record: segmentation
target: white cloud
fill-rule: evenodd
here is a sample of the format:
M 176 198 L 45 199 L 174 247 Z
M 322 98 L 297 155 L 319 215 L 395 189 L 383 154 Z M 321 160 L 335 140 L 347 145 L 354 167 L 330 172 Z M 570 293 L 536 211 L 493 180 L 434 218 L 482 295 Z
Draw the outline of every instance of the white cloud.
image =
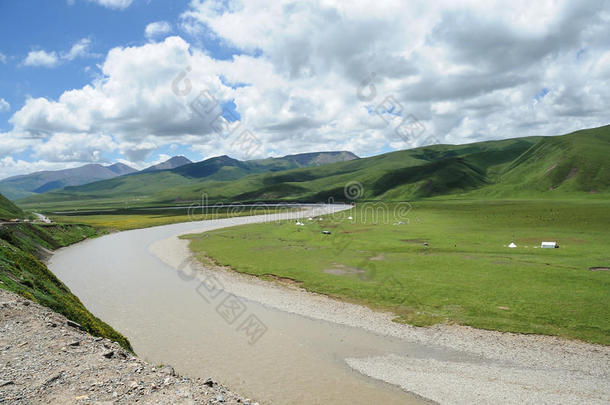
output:
M 77 58 L 98 56 L 100 55 L 91 54 L 89 51 L 91 44 L 91 40 L 87 38 L 83 38 L 72 45 L 71 49 L 67 52 L 61 52 L 58 56 L 58 52 L 52 51 L 48 52 L 44 50 L 30 51 L 26 58 L 24 59 L 23 64 L 25 66 L 34 66 L 53 67 L 57 66 L 64 61 L 71 61 Z
M 47 52 L 43 50 L 39 50 L 37 51 L 30 51 L 27 56 L 23 62 L 24 66 L 30 66 L 53 67 L 58 64 L 59 60 L 56 52 Z
M 14 131 L 9 132 L 0 133 L 0 158 L 8 156 L 14 154 L 20 153 L 24 151 L 29 147 L 36 143 L 36 140 L 30 137 L 26 134 L 21 134 Z
M 200 52 L 191 52 L 187 43 L 179 37 L 171 37 L 160 43 L 153 43 L 138 47 L 116 48 L 110 51 L 101 68 L 103 77 L 82 88 L 64 92 L 56 101 L 43 98 L 28 98 L 25 105 L 10 118 L 16 136 L 35 138 L 42 145 L 53 144 L 53 147 L 42 148 L 49 160 L 55 152 L 62 160 L 81 159 L 84 155 L 77 150 L 84 148 L 81 136 L 88 133 L 92 139 L 112 134 L 118 143 L 109 145 L 119 150 L 132 161 L 144 161 L 157 147 L 166 143 L 200 143 L 215 135 L 210 124 L 215 114 L 221 112 L 218 105 L 207 117 L 196 114 L 189 108 L 189 104 L 202 88 L 208 88 L 220 100 L 229 100 L 232 89 L 223 85 L 218 76 L 221 66 L 208 56 Z M 191 65 L 190 80 L 198 86 L 186 97 L 174 93 L 172 85 L 178 74 Z M 57 145 L 62 142 L 70 145 L 71 153 L 60 152 Z
M 0 63 L 1 63 L 5 64 L 7 61 L 7 56 L 0 52 Z
M 165 21 L 156 21 L 158 22 L 153 22 L 147 25 L 145 29 L 145 34 L 147 38 L 152 38 L 166 34 L 171 33 L 172 29 L 171 25 Z
M 51 136 L 43 143 L 37 146 L 34 151 L 33 156 L 49 162 L 100 162 L 103 152 L 110 152 L 118 147 L 111 136 L 104 134 L 72 133 L 56 133 Z
M 87 38 L 83 38 L 75 43 L 73 45 L 68 53 L 62 54 L 62 59 L 68 60 L 70 61 L 76 59 L 74 58 L 89 56 L 89 49 L 91 44 L 91 40 Z
M 10 111 L 10 103 L 4 99 L 2 98 L 0 98 L 0 113 L 2 112 L 6 112 Z

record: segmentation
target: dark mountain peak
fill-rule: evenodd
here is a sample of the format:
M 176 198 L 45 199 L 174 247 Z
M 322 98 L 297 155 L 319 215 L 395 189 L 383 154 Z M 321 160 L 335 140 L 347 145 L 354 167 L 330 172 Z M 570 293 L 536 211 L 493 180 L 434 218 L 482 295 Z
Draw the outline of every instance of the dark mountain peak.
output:
M 213 175 L 225 168 L 236 168 L 245 169 L 244 163 L 238 160 L 232 158 L 227 155 L 223 155 L 221 156 L 213 157 L 199 162 L 193 163 L 176 168 L 172 172 L 188 177 L 195 178 L 201 178 Z
M 186 165 L 193 163 L 190 160 L 183 156 L 175 156 L 161 163 L 153 165 L 141 171 L 143 172 L 147 172 L 163 170 L 168 170 L 177 168 Z
M 242 162 L 238 160 L 230 157 L 231 156 L 226 155 L 222 155 L 220 156 L 215 157 L 205 160 L 208 161 L 216 161 L 225 163 L 229 163 Z

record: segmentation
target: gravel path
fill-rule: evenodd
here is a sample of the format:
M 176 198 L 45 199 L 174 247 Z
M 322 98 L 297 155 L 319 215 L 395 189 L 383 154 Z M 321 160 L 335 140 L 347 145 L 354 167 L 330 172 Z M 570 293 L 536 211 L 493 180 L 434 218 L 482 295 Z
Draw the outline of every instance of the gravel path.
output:
M 148 364 L 122 349 L 119 345 L 106 339 L 96 338 L 71 325 L 66 318 L 46 308 L 0 288 L 0 403 L 54 404 L 123 403 L 164 404 L 251 404 L 250 400 L 242 397 L 210 380 L 194 380 L 177 375 L 170 366 L 161 367 Z
M 172 237 L 151 245 L 150 251 L 172 267 L 204 276 L 211 271 L 218 277 L 229 292 L 280 310 L 313 318 L 361 328 L 382 335 L 397 337 L 408 343 L 415 343 L 437 348 L 456 350 L 464 355 L 460 358 L 442 359 L 405 357 L 394 355 L 370 358 L 349 358 L 344 360 L 354 369 L 364 374 L 399 386 L 406 390 L 441 403 L 467 404 L 478 403 L 550 403 L 593 403 L 610 404 L 610 347 L 546 336 L 495 332 L 454 325 L 438 325 L 427 329 L 393 323 L 393 314 L 374 311 L 366 307 L 335 300 L 322 295 L 310 293 L 294 285 L 283 283 L 272 283 L 223 268 L 206 266 L 193 262 L 185 265 L 185 258 L 191 257 L 187 241 Z

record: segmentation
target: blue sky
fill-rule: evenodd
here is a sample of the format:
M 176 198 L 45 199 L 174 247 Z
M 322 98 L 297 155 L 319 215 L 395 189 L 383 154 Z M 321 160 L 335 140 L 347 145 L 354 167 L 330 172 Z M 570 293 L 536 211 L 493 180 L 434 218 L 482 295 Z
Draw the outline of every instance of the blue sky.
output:
M 460 4 L 447 0 L 432 3 L 424 0 L 392 1 L 372 4 L 366 1 L 220 0 L 0 0 L 0 178 L 38 170 L 72 167 L 92 162 L 109 163 L 120 161 L 139 168 L 181 153 L 195 161 L 223 154 L 243 159 L 325 150 L 351 150 L 362 157 L 436 142 L 457 143 L 531 135 L 556 135 L 578 129 L 608 124 L 607 109 L 610 99 L 610 6 L 606 0 L 577 3 L 561 0 L 550 5 L 514 0 L 499 8 L 481 0 Z M 219 104 L 207 117 L 195 114 L 191 104 L 204 90 Z M 183 96 L 173 91 L 172 82 L 187 68 L 192 91 Z M 373 76 L 374 97 L 359 97 L 364 82 Z M 391 114 L 382 113 L 390 98 L 394 101 Z M 226 122 L 214 121 L 221 111 Z

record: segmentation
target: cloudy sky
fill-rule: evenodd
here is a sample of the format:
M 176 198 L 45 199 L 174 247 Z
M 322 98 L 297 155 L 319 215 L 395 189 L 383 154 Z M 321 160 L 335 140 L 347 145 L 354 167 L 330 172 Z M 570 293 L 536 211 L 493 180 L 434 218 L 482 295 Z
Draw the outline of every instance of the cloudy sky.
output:
M 362 157 L 432 143 L 459 143 L 533 135 L 553 135 L 610 123 L 610 1 L 514 0 L 510 1 L 396 0 L 371 1 L 207 0 L 0 0 L 0 178 L 38 170 L 72 167 L 91 162 L 108 163 L 120 161 L 139 168 L 180 153 L 196 161 L 223 154 L 242 159 L 324 150 L 351 150 Z

